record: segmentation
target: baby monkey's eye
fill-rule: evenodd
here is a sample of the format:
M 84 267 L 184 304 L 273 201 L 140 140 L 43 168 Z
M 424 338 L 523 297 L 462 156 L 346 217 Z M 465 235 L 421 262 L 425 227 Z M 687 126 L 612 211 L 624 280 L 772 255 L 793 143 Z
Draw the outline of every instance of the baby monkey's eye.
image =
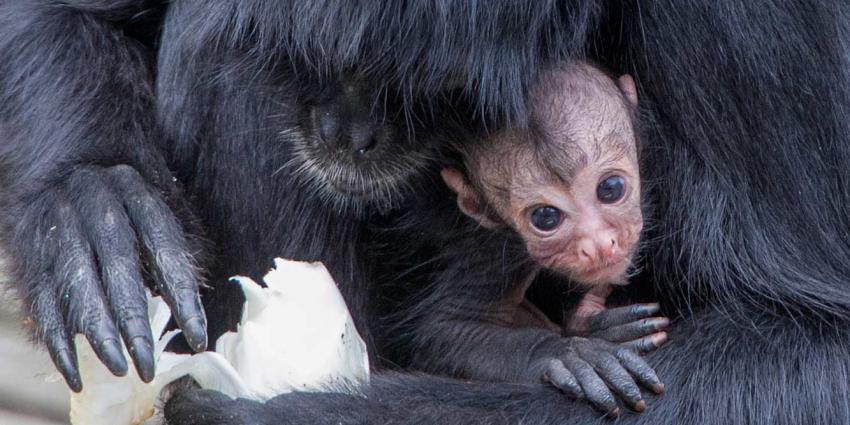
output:
M 623 177 L 618 175 L 612 175 L 601 181 L 597 187 L 596 192 L 597 197 L 600 202 L 607 204 L 615 203 L 623 197 L 625 190 L 625 181 Z
M 560 225 L 562 218 L 562 214 L 560 210 L 552 206 L 543 206 L 534 210 L 531 215 L 531 224 L 537 229 L 546 232 L 550 231 L 556 228 Z

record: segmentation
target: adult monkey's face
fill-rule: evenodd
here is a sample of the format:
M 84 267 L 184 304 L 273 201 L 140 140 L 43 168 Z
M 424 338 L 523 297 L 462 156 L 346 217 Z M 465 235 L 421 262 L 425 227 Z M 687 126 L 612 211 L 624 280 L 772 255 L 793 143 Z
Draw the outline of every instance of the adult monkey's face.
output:
M 304 98 L 299 137 L 294 137 L 295 157 L 299 177 L 307 178 L 335 208 L 360 210 L 367 206 L 386 211 L 395 206 L 414 176 L 426 165 L 437 136 L 434 130 L 445 125 L 444 120 L 434 119 L 433 108 L 428 115 L 412 101 L 402 102 L 400 95 L 391 88 L 377 86 L 350 77 L 322 85 L 320 90 Z
M 360 2 L 252 2 L 234 9 L 254 12 L 258 30 L 250 33 L 261 45 L 251 48 L 261 55 L 260 62 L 273 61 L 276 67 L 293 67 L 298 78 L 325 80 L 314 94 L 315 84 L 305 84 L 291 89 L 310 100 L 292 106 L 301 118 L 299 126 L 287 126 L 285 131 L 303 133 L 304 137 L 294 136 L 285 140 L 287 148 L 294 146 L 297 152 L 288 169 L 299 168 L 298 179 L 308 183 L 310 190 L 333 201 L 332 205 L 344 207 L 376 205 L 382 208 L 392 207 L 412 175 L 424 165 L 432 130 L 445 132 L 447 118 L 460 122 L 478 118 L 486 120 L 489 129 L 502 124 L 522 124 L 527 115 L 526 92 L 536 79 L 536 71 L 545 64 L 583 56 L 593 30 L 588 25 L 601 10 L 595 2 L 583 2 L 565 7 L 562 1 L 500 2 L 427 0 L 410 2 L 388 1 Z M 442 95 L 461 91 L 475 111 L 456 112 L 458 103 L 450 100 L 448 109 Z M 286 103 L 292 100 L 288 86 L 283 98 Z M 373 121 L 367 126 L 364 116 Z M 441 107 L 430 107 L 437 101 Z

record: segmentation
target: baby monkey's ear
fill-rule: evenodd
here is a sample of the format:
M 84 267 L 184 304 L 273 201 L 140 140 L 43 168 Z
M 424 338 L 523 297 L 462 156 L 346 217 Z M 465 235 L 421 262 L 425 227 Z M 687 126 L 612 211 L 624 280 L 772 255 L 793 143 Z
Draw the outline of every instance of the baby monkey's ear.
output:
M 441 171 L 441 176 L 448 187 L 457 194 L 457 202 L 458 206 L 463 213 L 479 222 L 479 224 L 487 228 L 497 227 L 497 223 L 490 219 L 487 214 L 485 207 L 478 196 L 466 180 L 462 173 L 455 169 L 451 168 L 446 168 Z
M 628 100 L 631 103 L 632 107 L 636 107 L 638 103 L 638 98 L 635 83 L 632 77 L 628 74 L 624 74 L 618 78 L 617 83 L 620 89 Z

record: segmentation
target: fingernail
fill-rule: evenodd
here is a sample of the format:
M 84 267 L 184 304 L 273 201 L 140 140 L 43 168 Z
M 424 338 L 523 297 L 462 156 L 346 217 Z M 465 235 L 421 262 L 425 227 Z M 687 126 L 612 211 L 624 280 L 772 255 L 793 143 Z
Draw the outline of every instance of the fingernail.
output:
M 182 327 L 181 327 L 186 340 L 195 352 L 202 352 L 206 350 L 207 344 L 207 338 L 205 324 L 202 318 L 194 317 L 185 322 Z
M 639 400 L 634 406 L 634 410 L 637 412 L 642 412 L 645 410 L 646 406 L 646 402 L 643 400 Z
M 619 415 L 619 408 L 614 408 L 613 410 L 609 411 L 608 416 L 611 418 L 617 418 Z
M 79 393 L 82 389 L 82 384 L 80 376 L 75 363 L 75 354 L 70 350 L 63 350 L 56 354 L 55 363 L 70 389 L 74 392 Z
M 645 319 L 643 326 L 645 330 L 660 330 L 666 328 L 670 323 L 669 319 L 664 317 L 656 318 Z
M 652 303 L 648 304 L 644 304 L 644 312 L 648 314 L 651 314 L 656 312 L 660 310 L 660 305 L 657 303 Z
M 652 386 L 652 390 L 657 394 L 663 394 L 665 390 L 665 386 L 663 383 L 659 383 L 657 384 Z
M 151 382 L 153 379 L 155 374 L 155 370 L 152 345 L 149 339 L 143 336 L 139 336 L 132 339 L 130 346 L 130 354 L 140 378 L 145 382 Z
M 665 343 L 667 340 L 667 333 L 665 332 L 660 332 L 653 334 L 651 337 L 652 342 L 654 346 L 658 347 Z
M 101 344 L 101 351 L 104 358 L 101 359 L 110 371 L 112 373 L 117 376 L 125 376 L 128 370 L 126 359 L 121 349 L 120 343 L 115 339 L 106 339 Z

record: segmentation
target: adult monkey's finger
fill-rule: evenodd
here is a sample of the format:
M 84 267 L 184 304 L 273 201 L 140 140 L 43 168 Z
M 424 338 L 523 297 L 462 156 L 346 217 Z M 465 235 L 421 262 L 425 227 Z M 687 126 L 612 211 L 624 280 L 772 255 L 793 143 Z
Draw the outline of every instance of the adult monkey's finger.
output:
M 86 336 L 95 353 L 104 365 L 115 375 L 122 376 L 127 373 L 127 361 L 122 350 L 117 330 L 107 309 L 92 250 L 86 238 L 75 210 L 68 204 L 61 204 L 55 212 L 56 232 L 55 236 L 58 246 L 53 262 L 54 279 L 58 287 L 58 299 L 63 300 L 59 307 L 65 318 L 65 326 L 69 333 L 80 332 Z
M 141 273 L 136 237 L 124 208 L 103 175 L 94 171 L 78 173 L 75 177 L 80 180 L 76 183 L 86 186 L 88 197 L 75 199 L 75 205 L 80 214 L 83 227 L 96 254 L 110 311 L 117 323 L 125 344 L 141 379 L 145 382 L 149 382 L 153 379 L 155 371 L 152 334 L 147 313 L 147 300 L 144 290 L 145 285 Z
M 82 389 L 82 383 L 78 368 L 74 347 L 71 343 L 70 337 L 64 325 L 64 320 L 58 307 L 55 291 L 46 290 L 41 292 L 32 300 L 30 310 L 35 323 L 37 339 L 44 341 L 51 359 L 71 390 L 79 393 Z M 42 277 L 42 282 L 50 282 L 46 275 Z
M 206 318 L 200 300 L 199 291 L 199 280 L 188 243 L 183 233 L 182 227 L 171 210 L 154 189 L 143 180 L 136 170 L 128 166 L 117 166 L 109 169 L 113 184 L 122 200 L 144 249 L 153 264 L 151 271 L 162 296 L 171 309 L 173 316 L 190 346 L 196 351 L 204 351 L 207 345 Z

